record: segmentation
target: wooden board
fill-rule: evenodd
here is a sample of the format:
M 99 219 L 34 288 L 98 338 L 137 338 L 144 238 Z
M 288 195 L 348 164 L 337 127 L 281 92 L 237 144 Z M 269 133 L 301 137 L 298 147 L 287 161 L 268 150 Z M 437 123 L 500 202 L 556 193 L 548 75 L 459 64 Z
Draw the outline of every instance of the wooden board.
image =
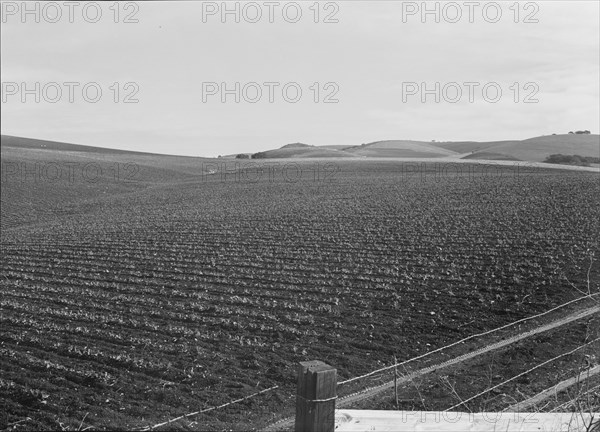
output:
M 591 414 L 567 413 L 517 413 L 511 412 L 493 413 L 439 412 L 415 411 L 352 410 L 336 410 L 335 420 L 336 432 L 351 432 L 368 431 L 375 432 L 386 431 L 393 432 L 483 432 L 514 432 L 567 431 L 571 432 L 584 431 L 591 421 Z M 600 418 L 600 413 L 596 413 L 593 421 L 598 422 Z

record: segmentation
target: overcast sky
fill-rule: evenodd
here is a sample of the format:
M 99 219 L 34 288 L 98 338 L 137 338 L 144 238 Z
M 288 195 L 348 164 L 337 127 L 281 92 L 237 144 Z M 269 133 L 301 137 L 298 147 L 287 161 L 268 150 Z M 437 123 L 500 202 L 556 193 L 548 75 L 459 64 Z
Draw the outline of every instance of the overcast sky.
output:
M 22 2 L 2 2 L 2 134 L 143 151 L 201 156 L 261 151 L 291 143 L 355 145 L 385 139 L 407 139 L 437 141 L 522 139 L 542 135 L 587 129 L 597 134 L 600 128 L 600 13 L 598 1 L 522 2 L 515 8 L 512 2 L 499 2 L 502 16 L 491 2 L 481 2 L 471 10 L 464 3 L 426 2 L 430 10 L 440 9 L 439 23 L 434 13 L 422 16 L 422 2 L 337 1 L 313 6 L 313 2 L 279 2 L 270 6 L 261 1 L 253 4 L 239 3 L 239 24 L 234 13 L 221 16 L 222 2 L 157 2 L 123 3 L 110 10 L 112 2 L 102 4 L 102 17 L 96 18 L 96 7 L 74 7 L 71 24 L 68 6 L 58 1 L 59 8 L 40 6 L 39 24 L 34 13 L 22 15 Z M 231 91 L 239 83 L 239 104 L 235 94 L 225 94 L 225 104 L 219 91 L 222 82 Z M 35 83 L 39 83 L 40 103 L 35 103 Z M 435 100 L 436 82 L 440 88 L 438 104 Z M 423 94 L 423 82 L 433 93 Z M 237 2 L 227 2 L 232 11 Z M 124 103 L 126 97 L 138 103 Z M 69 102 L 69 87 L 74 100 Z

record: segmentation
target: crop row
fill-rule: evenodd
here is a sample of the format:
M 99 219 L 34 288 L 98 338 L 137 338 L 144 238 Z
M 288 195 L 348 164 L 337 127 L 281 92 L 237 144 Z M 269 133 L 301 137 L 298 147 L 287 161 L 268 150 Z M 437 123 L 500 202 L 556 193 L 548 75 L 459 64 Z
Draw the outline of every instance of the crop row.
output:
M 432 181 L 400 181 L 391 164 L 356 166 L 357 172 L 344 171 L 333 184 L 248 184 L 188 181 L 175 184 L 165 180 L 114 189 L 88 188 L 56 190 L 30 190 L 18 204 L 19 189 L 9 192 L 11 219 L 10 229 L 2 229 L 0 262 L 1 316 L 0 353 L 4 375 L 0 386 L 25 405 L 35 399 L 31 409 L 10 408 L 15 422 L 35 409 L 67 414 L 74 418 L 90 411 L 89 424 L 101 427 L 131 427 L 175 415 L 251 393 L 271 385 L 282 385 L 282 392 L 270 407 L 276 410 L 285 394 L 292 396 L 296 361 L 321 359 L 337 366 L 342 377 L 357 375 L 388 363 L 394 354 L 400 361 L 480 331 L 489 330 L 579 296 L 588 289 L 597 291 L 600 272 L 598 238 L 600 185 L 594 175 L 557 173 L 480 182 Z M 238 411 L 226 414 L 216 412 L 202 419 L 214 421 L 215 429 L 232 428 L 217 422 L 234 418 Z M 49 393 L 47 408 L 43 399 L 35 389 Z M 58 425 L 45 422 L 47 430 Z

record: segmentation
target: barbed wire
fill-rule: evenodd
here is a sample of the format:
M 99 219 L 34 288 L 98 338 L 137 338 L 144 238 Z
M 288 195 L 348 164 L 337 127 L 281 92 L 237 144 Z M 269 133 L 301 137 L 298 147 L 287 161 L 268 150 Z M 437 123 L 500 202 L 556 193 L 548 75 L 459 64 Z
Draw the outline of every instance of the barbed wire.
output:
M 274 386 L 269 388 L 268 388 L 244 397 L 226 403 L 221 405 L 208 408 L 194 412 L 186 414 L 180 416 L 158 424 L 151 426 L 147 426 L 143 428 L 136 430 L 143 431 L 148 431 L 153 430 L 159 427 L 165 426 L 177 421 L 211 411 L 223 408 L 243 401 L 257 396 L 276 389 L 280 386 Z
M 479 354 L 487 351 L 491 348 L 496 349 L 507 344 L 512 343 L 509 339 L 495 343 L 471 352 L 459 356 L 441 363 L 429 366 L 423 369 L 414 372 L 408 375 L 404 375 L 400 377 L 401 382 L 405 380 L 409 377 L 413 378 L 435 370 L 440 369 L 448 365 L 463 361 Z M 393 385 L 393 380 L 373 387 L 369 387 L 348 395 L 342 397 L 338 397 L 338 401 L 342 404 L 347 400 L 356 396 Z M 287 417 L 272 423 L 262 430 L 266 431 L 275 430 L 276 427 L 282 428 L 293 424 L 293 417 Z M 529 320 L 565 306 L 588 297 L 587 295 L 563 304 L 541 314 L 517 321 L 500 328 L 503 328 L 517 323 L 520 321 Z M 595 306 L 582 312 L 581 312 L 569 321 L 577 320 L 590 315 L 594 312 L 600 311 L 599 307 Z M 426 356 L 440 350 L 462 342 L 459 341 L 450 345 L 403 362 L 389 367 L 381 368 L 385 370 L 392 368 Z M 548 330 L 549 324 L 536 328 L 521 334 L 524 337 L 528 337 L 539 332 Z M 347 382 L 370 376 L 380 371 L 380 369 L 358 377 L 338 383 L 338 386 Z M 496 329 L 482 334 L 484 334 L 492 332 L 499 329 Z M 464 339 L 467 339 L 478 336 L 474 335 Z M 376 378 L 381 380 L 382 377 Z M 592 296 L 600 294 L 592 294 Z
M 537 318 L 564 307 L 570 304 L 599 295 L 599 293 L 584 296 L 570 301 L 539 314 L 519 320 L 491 330 L 470 336 L 453 343 L 418 356 L 393 365 L 378 369 L 363 375 L 339 382 L 338 386 L 374 375 L 414 361 L 428 356 L 459 344 L 474 338 L 484 336 L 529 320 Z M 164 422 L 142 428 L 136 430 L 143 431 L 149 431 L 175 422 L 183 419 L 226 407 L 274 390 L 280 386 L 274 386 L 246 396 L 226 403 L 218 406 L 210 407 L 205 409 L 182 415 Z M 544 365 L 559 358 L 570 354 L 600 339 L 598 338 L 569 352 L 565 353 L 538 365 L 531 369 L 491 388 L 460 403 L 450 408 L 446 411 L 453 409 L 502 385 L 511 381 Z
M 472 339 L 490 334 L 512 326 L 523 322 L 537 318 L 564 307 L 575 302 L 594 297 L 600 295 L 600 293 L 593 293 L 595 294 L 586 295 L 570 301 L 539 314 L 516 321 L 497 328 L 492 330 L 469 336 L 463 339 L 413 358 L 388 366 L 375 370 L 366 374 L 355 377 L 339 382 L 337 386 L 342 385 L 361 379 L 401 366 L 449 348 L 465 342 Z
M 567 401 L 555 407 L 548 412 L 554 412 L 563 407 L 572 404 L 574 404 L 576 400 L 596 390 L 600 390 L 600 385 L 598 385 L 594 387 L 585 391 L 585 392 L 578 395 L 572 400 Z
M 443 411 L 445 412 L 458 408 L 458 407 L 499 387 L 518 378 L 531 372 L 537 369 L 562 357 L 572 354 L 577 351 L 587 346 L 596 342 L 600 341 L 600 337 L 599 337 L 572 350 L 566 353 L 561 354 L 551 359 L 545 361 L 531 368 L 526 371 L 512 377 L 475 395 L 469 398 L 464 400 L 457 404 Z
M 600 365 L 587 368 L 586 370 L 582 371 L 575 376 L 560 382 L 544 390 L 529 398 L 523 400 L 515 403 L 503 409 L 502 412 L 510 412 L 517 411 L 528 408 L 529 406 L 536 405 L 540 402 L 553 396 L 563 391 L 567 391 L 569 387 L 587 380 L 593 378 L 596 374 L 600 373 Z

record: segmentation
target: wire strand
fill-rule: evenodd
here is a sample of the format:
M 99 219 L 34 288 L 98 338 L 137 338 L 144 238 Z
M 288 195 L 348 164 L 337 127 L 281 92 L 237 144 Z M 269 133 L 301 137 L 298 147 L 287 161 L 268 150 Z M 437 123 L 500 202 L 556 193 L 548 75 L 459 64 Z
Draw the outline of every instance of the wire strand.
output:
M 561 354 L 553 358 L 543 362 L 526 371 L 519 374 L 508 379 L 477 394 L 449 408 L 444 411 L 445 412 L 452 410 L 460 406 L 497 388 L 520 377 L 529 373 L 538 368 L 554 361 L 562 357 L 572 354 L 577 351 L 593 343 L 600 341 L 600 337 L 593 340 L 570 351 L 566 353 Z
M 596 390 L 600 390 L 600 385 L 597 385 L 581 394 L 576 396 L 573 400 L 570 400 L 561 404 L 557 406 L 548 412 L 554 412 L 558 410 L 558 409 L 573 403 L 578 399 Z
M 181 416 L 169 420 L 165 422 L 150 426 L 140 429 L 142 431 L 147 431 L 156 429 L 156 428 L 164 426 L 183 419 L 189 417 L 195 416 L 204 413 L 214 410 L 223 408 L 230 405 L 235 404 L 259 395 L 279 388 L 279 386 L 273 386 L 242 398 L 234 400 L 224 404 L 218 406 L 212 407 L 191 413 L 185 414 Z
M 594 294 L 586 295 L 570 301 L 542 313 L 516 321 L 492 330 L 469 336 L 458 341 L 410 359 L 393 365 L 381 368 L 360 376 L 355 377 L 339 382 L 338 385 L 342 385 L 377 374 L 414 361 L 457 345 L 474 338 L 487 335 L 520 323 L 540 317 L 561 308 L 578 301 L 600 295 L 600 293 L 596 293 Z

